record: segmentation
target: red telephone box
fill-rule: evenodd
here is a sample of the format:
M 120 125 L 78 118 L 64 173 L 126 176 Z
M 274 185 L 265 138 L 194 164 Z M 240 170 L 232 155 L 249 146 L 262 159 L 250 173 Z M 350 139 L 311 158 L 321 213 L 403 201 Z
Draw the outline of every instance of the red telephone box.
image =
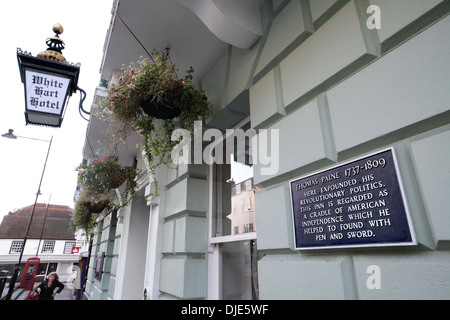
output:
M 22 288 L 25 290 L 32 290 L 34 286 L 35 278 L 35 277 L 37 273 L 40 261 L 40 259 L 36 257 L 34 257 L 28 259 L 26 264 L 24 270 L 20 285 L 20 288 Z

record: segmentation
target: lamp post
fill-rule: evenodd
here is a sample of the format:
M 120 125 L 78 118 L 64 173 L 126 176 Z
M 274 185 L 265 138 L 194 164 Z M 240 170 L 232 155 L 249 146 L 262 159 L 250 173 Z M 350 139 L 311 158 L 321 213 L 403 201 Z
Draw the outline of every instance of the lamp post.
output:
M 53 25 L 54 36 L 45 40 L 48 46 L 47 50 L 34 57 L 29 53 L 17 48 L 17 56 L 20 72 L 21 80 L 24 85 L 25 95 L 25 116 L 26 124 L 40 125 L 54 127 L 61 127 L 69 97 L 78 90 L 81 92 L 81 96 L 79 108 L 81 113 L 90 114 L 81 107 L 86 95 L 85 91 L 81 89 L 77 86 L 80 70 L 80 64 L 72 64 L 67 62 L 61 52 L 65 47 L 64 41 L 58 36 L 63 33 L 63 27 L 59 24 Z
M 49 144 L 47 153 L 43 169 L 36 196 L 29 222 L 23 242 L 21 253 L 20 252 L 18 263 L 15 265 L 13 274 L 10 279 L 9 288 L 8 292 L 5 298 L 6 300 L 10 300 L 12 295 L 17 278 L 20 270 L 20 266 L 23 255 L 28 237 L 33 218 L 35 211 L 39 195 L 41 194 L 40 190 L 44 175 L 50 150 L 52 145 L 53 135 L 49 141 L 40 139 L 24 137 L 14 135 L 14 129 L 9 129 L 8 133 L 2 134 L 2 137 L 13 139 L 22 138 L 41 141 L 48 142 Z
M 43 237 L 44 231 L 45 226 L 50 204 L 51 194 L 50 196 L 46 207 L 46 211 L 45 213 L 43 225 L 42 227 L 40 236 L 39 241 L 36 252 L 36 257 L 38 256 L 39 252 L 40 245 Z

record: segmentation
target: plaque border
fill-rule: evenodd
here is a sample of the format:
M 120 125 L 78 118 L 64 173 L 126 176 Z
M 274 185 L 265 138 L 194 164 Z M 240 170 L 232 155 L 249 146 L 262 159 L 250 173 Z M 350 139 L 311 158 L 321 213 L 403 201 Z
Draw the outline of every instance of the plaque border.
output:
M 399 169 L 395 148 L 391 146 L 359 157 L 355 157 L 349 160 L 299 177 L 289 181 L 289 186 L 290 200 L 292 223 L 294 246 L 295 250 L 321 250 L 330 249 L 353 248 L 382 247 L 393 247 L 414 246 L 418 245 L 413 223 L 410 213 L 402 178 Z M 327 245 L 310 247 L 312 246 L 299 247 L 297 246 L 295 224 L 292 189 L 292 183 L 305 178 L 340 167 L 344 166 L 351 163 L 380 154 L 387 151 L 391 151 L 394 162 L 394 166 L 401 194 L 403 205 L 405 209 L 405 213 L 411 238 L 411 242 L 396 242 L 392 243 L 388 242 L 384 243 L 373 243 L 342 245 Z

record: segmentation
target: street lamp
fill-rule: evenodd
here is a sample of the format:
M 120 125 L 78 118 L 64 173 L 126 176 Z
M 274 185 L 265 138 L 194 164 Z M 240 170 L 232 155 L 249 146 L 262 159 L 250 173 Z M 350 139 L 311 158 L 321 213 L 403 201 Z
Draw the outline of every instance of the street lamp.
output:
M 47 39 L 46 43 L 48 46 L 47 50 L 34 57 L 29 53 L 17 48 L 17 57 L 21 76 L 21 80 L 24 85 L 25 95 L 25 116 L 26 124 L 40 125 L 54 127 L 61 127 L 65 112 L 65 108 L 70 96 L 78 90 L 82 93 L 79 108 L 84 114 L 90 114 L 81 107 L 86 95 L 85 91 L 78 87 L 78 81 L 80 70 L 80 63 L 75 65 L 67 62 L 61 52 L 65 47 L 64 41 L 58 36 L 63 32 L 63 28 L 59 23 L 52 27 L 56 36 Z
M 19 258 L 18 263 L 15 265 L 13 274 L 11 277 L 9 285 L 9 289 L 5 299 L 10 300 L 12 295 L 17 278 L 20 270 L 20 266 L 23 254 L 25 248 L 33 218 L 35 211 L 39 195 L 41 194 L 40 190 L 47 163 L 48 158 L 52 143 L 53 135 L 49 141 L 40 139 L 32 138 L 17 136 L 13 134 L 14 130 L 9 128 L 8 133 L 2 134 L 2 137 L 13 139 L 22 138 L 41 141 L 48 142 L 49 144 L 48 150 L 41 177 L 33 208 L 30 218 L 26 233 L 24 237 L 22 248 Z
M 13 139 L 17 139 L 17 136 L 13 134 L 14 130 L 13 129 L 9 129 L 8 132 L 9 133 L 2 134 L 2 137 Z

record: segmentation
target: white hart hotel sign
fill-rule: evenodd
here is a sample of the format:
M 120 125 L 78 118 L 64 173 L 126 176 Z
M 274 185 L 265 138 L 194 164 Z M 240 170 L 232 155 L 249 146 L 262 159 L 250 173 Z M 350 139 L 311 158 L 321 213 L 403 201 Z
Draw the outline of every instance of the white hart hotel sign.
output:
M 54 127 L 61 127 L 69 97 L 79 89 L 77 85 L 80 70 L 79 65 L 75 65 L 31 56 L 31 54 L 22 51 L 18 49 L 17 56 L 19 65 L 21 80 L 24 86 L 25 96 L 25 116 L 26 124 L 39 125 Z
M 70 79 L 67 77 L 52 75 L 29 69 L 25 71 L 26 82 L 26 107 L 28 111 L 34 111 L 42 113 L 52 114 L 61 117 L 70 83 Z

